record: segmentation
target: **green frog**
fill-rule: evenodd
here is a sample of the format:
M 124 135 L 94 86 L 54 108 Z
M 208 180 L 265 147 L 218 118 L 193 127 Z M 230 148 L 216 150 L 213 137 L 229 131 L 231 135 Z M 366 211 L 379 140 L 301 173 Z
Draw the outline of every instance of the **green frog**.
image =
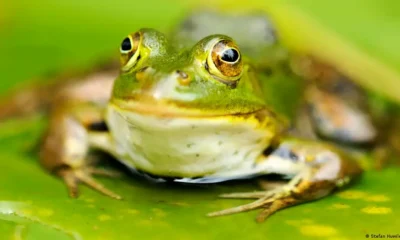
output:
M 256 64 L 252 62 L 251 49 L 243 52 L 233 38 L 222 34 L 212 34 L 204 37 L 193 44 L 188 41 L 182 44 L 170 40 L 162 33 L 153 29 L 141 29 L 125 37 L 120 45 L 120 68 L 101 68 L 96 71 L 74 77 L 67 76 L 68 80 L 61 83 L 16 94 L 1 107 L 1 117 L 35 110 L 44 102 L 51 103 L 49 125 L 40 150 L 41 163 L 46 169 L 62 178 L 68 188 L 70 196 L 78 197 L 78 183 L 83 183 L 112 198 L 121 199 L 120 195 L 105 187 L 94 179 L 93 174 L 112 176 L 110 172 L 96 168 L 88 159 L 89 149 L 99 149 L 110 154 L 133 171 L 185 183 L 212 183 L 238 179 L 243 179 L 270 174 L 279 174 L 289 179 L 288 183 L 271 190 L 243 193 L 223 194 L 228 198 L 252 198 L 257 200 L 249 204 L 208 214 L 212 217 L 257 209 L 262 209 L 256 221 L 262 221 L 278 210 L 327 196 L 361 175 L 362 171 L 356 161 L 331 144 L 317 140 L 301 139 L 290 136 L 288 120 L 266 101 L 265 90 L 261 79 L 268 79 L 268 74 L 263 70 L 273 62 Z

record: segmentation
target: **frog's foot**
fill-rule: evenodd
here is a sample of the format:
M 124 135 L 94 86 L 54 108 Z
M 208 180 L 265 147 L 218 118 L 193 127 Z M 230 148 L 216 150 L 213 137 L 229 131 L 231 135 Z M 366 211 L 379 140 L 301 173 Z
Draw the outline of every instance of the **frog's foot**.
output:
M 110 177 L 116 177 L 120 175 L 112 171 L 90 167 L 86 167 L 77 169 L 70 168 L 60 169 L 57 173 L 64 181 L 68 189 L 70 196 L 74 198 L 78 197 L 79 193 L 78 188 L 78 183 L 83 183 L 97 191 L 105 195 L 115 199 L 123 199 L 119 195 L 113 192 L 105 187 L 94 179 L 93 180 L 92 175 L 96 175 Z
M 250 199 L 259 199 L 248 204 L 220 211 L 209 213 L 208 216 L 219 216 L 226 215 L 248 211 L 260 208 L 265 208 L 256 218 L 257 222 L 262 222 L 271 215 L 281 209 L 295 205 L 304 202 L 306 200 L 296 196 L 298 192 L 305 188 L 309 188 L 310 182 L 304 181 L 303 182 L 299 176 L 289 182 L 289 184 L 272 190 L 266 191 L 260 191 L 239 193 L 235 193 L 223 194 L 219 196 L 225 198 Z
M 236 193 L 224 194 L 220 197 L 229 198 L 251 198 L 258 199 L 253 202 L 248 204 L 208 214 L 208 216 L 219 216 L 248 211 L 260 208 L 263 209 L 256 219 L 258 222 L 262 222 L 271 215 L 280 210 L 285 208 L 306 202 L 316 200 L 329 195 L 335 190 L 345 185 L 362 173 L 362 170 L 355 161 L 342 155 L 338 150 L 329 145 L 308 141 L 286 140 L 273 152 L 258 163 L 262 169 L 274 170 L 274 173 L 285 174 L 294 174 L 294 177 L 286 184 L 267 191 L 261 191 L 246 193 Z
M 53 110 L 51 114 L 49 127 L 43 140 L 40 152 L 40 159 L 42 166 L 52 173 L 54 173 L 62 178 L 67 186 L 71 197 L 78 197 L 78 184 L 83 183 L 107 196 L 117 199 L 122 199 L 119 195 L 109 190 L 92 178 L 92 175 L 98 175 L 110 177 L 117 177 L 116 173 L 111 171 L 94 168 L 95 163 L 95 159 L 88 154 L 90 149 L 98 147 L 100 144 L 95 144 L 91 142 L 92 136 L 97 136 L 93 141 L 100 139 L 105 141 L 109 139 L 109 134 L 106 132 L 91 130 L 90 126 L 103 121 L 101 113 L 102 109 L 91 103 L 82 103 L 66 102 Z M 109 142 L 100 142 L 110 148 L 113 145 Z
M 256 222 L 262 222 L 271 215 L 281 209 L 295 205 L 302 202 L 290 196 L 290 192 L 283 191 L 275 194 L 268 192 L 264 192 L 265 196 L 260 198 L 252 203 L 220 211 L 209 213 L 208 216 L 221 216 L 248 211 L 260 208 L 265 208 L 256 218 Z M 240 194 L 245 197 L 239 197 L 242 198 L 253 198 L 254 195 L 247 196 L 243 193 Z

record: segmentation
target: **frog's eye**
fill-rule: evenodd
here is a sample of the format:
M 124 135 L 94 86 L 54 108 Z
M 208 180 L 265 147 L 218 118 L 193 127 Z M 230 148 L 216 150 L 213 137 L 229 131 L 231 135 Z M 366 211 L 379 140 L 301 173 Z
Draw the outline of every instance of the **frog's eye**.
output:
M 209 72 L 213 75 L 228 83 L 236 81 L 241 77 L 243 66 L 240 52 L 238 48 L 235 43 L 229 40 L 220 40 L 212 46 L 212 50 L 211 50 L 207 59 L 207 63 L 206 68 L 207 66 Z
M 120 59 L 123 72 L 124 71 L 128 71 L 134 68 L 140 58 L 140 47 L 142 39 L 142 35 L 140 32 L 136 32 L 127 36 L 122 42 L 120 48 L 120 55 L 121 53 Z

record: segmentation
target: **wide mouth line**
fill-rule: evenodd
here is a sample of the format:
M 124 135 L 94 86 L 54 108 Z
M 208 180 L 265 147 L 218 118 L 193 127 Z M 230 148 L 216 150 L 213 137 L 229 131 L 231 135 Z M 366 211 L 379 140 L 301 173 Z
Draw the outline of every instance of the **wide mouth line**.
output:
M 172 103 L 149 103 L 130 101 L 128 105 L 122 101 L 115 100 L 111 100 L 110 103 L 116 107 L 122 110 L 130 111 L 146 115 L 152 115 L 166 117 L 187 117 L 206 118 L 213 117 L 242 116 L 246 116 L 254 114 L 263 110 L 263 108 L 257 109 L 252 111 L 244 112 L 219 113 L 205 110 L 193 109 L 186 107 L 182 107 L 175 105 Z

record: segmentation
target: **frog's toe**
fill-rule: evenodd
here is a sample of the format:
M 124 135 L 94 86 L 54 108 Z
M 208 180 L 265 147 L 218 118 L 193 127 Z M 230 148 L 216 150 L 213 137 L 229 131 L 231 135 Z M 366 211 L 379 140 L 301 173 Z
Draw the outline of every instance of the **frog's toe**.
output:
M 265 197 L 274 195 L 277 191 L 278 190 L 272 190 L 270 191 L 262 191 L 246 192 L 236 193 L 232 193 L 222 194 L 218 196 L 222 198 L 243 199 L 259 199 Z
M 258 200 L 248 204 L 220 211 L 210 213 L 206 216 L 214 217 L 215 216 L 221 216 L 226 215 L 243 212 L 253 210 L 258 208 L 267 207 L 276 201 L 277 201 L 287 195 L 283 188 L 270 191 L 255 192 L 245 193 L 239 193 L 225 194 L 221 196 L 228 198 L 258 198 Z
M 259 199 L 249 204 L 243 205 L 236 207 L 223 210 L 209 213 L 207 216 L 212 217 L 227 215 L 248 211 L 261 207 L 265 204 L 265 199 Z
M 64 181 L 68 189 L 70 196 L 74 198 L 78 197 L 79 193 L 78 188 L 78 183 L 81 182 L 92 188 L 97 191 L 105 195 L 115 199 L 122 199 L 122 197 L 108 189 L 91 177 L 93 173 L 93 175 L 98 174 L 96 175 L 110 176 L 114 177 L 116 175 L 112 172 L 108 172 L 107 170 L 103 170 L 91 168 L 83 169 L 75 169 L 69 168 L 67 169 L 61 169 L 58 173 Z
M 78 186 L 77 179 L 74 175 L 72 171 L 70 171 L 62 169 L 58 173 L 58 175 L 60 175 L 67 187 L 70 197 L 74 198 L 78 197 L 79 193 L 78 190 Z
M 297 204 L 299 201 L 292 197 L 288 196 L 289 197 L 285 197 L 278 199 L 277 199 L 269 204 L 265 205 L 264 207 L 265 209 L 260 212 L 256 218 L 257 223 L 258 222 L 262 222 L 264 221 L 270 216 L 274 213 L 284 208 L 292 206 Z

